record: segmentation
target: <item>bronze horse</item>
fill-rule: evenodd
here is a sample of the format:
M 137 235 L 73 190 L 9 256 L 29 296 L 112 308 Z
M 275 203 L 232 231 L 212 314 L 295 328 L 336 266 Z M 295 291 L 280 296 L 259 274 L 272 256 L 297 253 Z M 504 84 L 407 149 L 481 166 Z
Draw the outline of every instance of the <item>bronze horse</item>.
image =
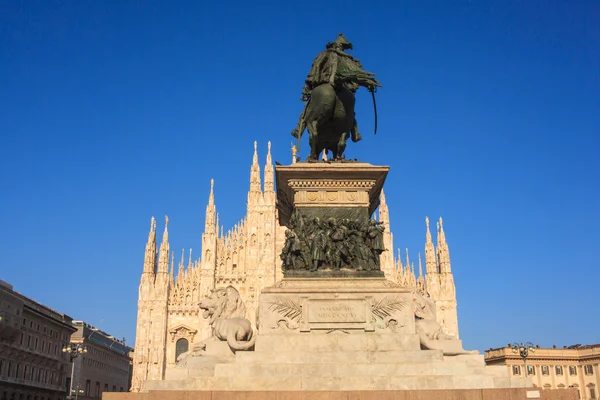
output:
M 354 93 L 345 85 L 336 90 L 331 84 L 327 83 L 316 87 L 312 90 L 310 98 L 301 117 L 297 127 L 293 130 L 292 135 L 297 138 L 301 137 L 305 127 L 308 131 L 311 150 L 308 160 L 315 161 L 323 150 L 331 151 L 335 160 L 342 160 L 347 141 L 351 137 L 354 142 L 360 141 L 361 137 L 357 125 L 354 112 L 355 100 Z
M 342 160 L 348 137 L 355 142 L 361 140 L 355 117 L 355 94 L 359 86 L 366 87 L 373 95 L 375 114 L 375 133 L 377 128 L 377 114 L 374 94 L 375 88 L 381 86 L 372 73 L 365 71 L 359 61 L 344 51 L 353 48 L 351 43 L 340 33 L 335 41 L 327 44 L 326 49 L 317 56 L 314 61 L 307 79 L 302 99 L 307 102 L 296 128 L 292 131 L 292 135 L 299 139 L 306 128 L 309 133 L 309 140 L 311 151 L 307 161 L 316 161 L 320 153 L 324 150 L 331 151 L 335 160 Z

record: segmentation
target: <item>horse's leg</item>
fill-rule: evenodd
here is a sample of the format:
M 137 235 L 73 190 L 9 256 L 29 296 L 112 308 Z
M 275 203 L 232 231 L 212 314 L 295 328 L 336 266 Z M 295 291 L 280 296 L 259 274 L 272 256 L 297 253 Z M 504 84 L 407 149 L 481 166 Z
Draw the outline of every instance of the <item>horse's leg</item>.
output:
M 308 159 L 308 161 L 318 161 L 318 132 L 317 128 L 318 124 L 318 121 L 314 120 L 307 123 L 307 127 L 309 134 L 309 142 L 311 149 Z
M 337 148 L 335 154 L 335 160 L 339 160 L 343 159 L 343 154 L 345 150 L 348 138 L 350 133 L 346 132 L 342 134 L 341 133 L 339 140 L 337 144 Z

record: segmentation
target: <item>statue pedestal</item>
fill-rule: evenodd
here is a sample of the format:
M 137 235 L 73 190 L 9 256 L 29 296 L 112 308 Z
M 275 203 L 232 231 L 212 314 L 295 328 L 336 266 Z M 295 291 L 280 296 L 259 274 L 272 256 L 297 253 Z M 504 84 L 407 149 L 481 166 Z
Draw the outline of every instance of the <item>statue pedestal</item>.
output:
M 372 214 L 379 205 L 379 198 L 389 167 L 355 162 L 340 162 L 332 163 L 320 162 L 318 163 L 297 163 L 290 166 L 278 166 L 276 170 L 279 222 L 290 229 L 283 252 L 283 269 L 285 278 L 345 278 L 384 277 L 384 273 L 380 270 L 379 255 L 384 249 L 382 235 L 383 229 L 374 221 L 370 221 Z
M 346 218 L 353 219 L 361 217 L 369 218 L 379 205 L 379 196 L 389 169 L 387 166 L 374 166 L 368 163 L 352 162 L 338 162 L 334 163 L 319 162 L 315 163 L 297 163 L 287 166 L 276 166 L 276 174 L 279 220 L 281 225 L 288 225 L 293 210 L 298 209 L 305 217 L 318 217 L 323 220 L 332 217 L 339 219 Z
M 260 334 L 312 334 L 327 333 L 337 330 L 347 333 L 374 332 L 378 333 L 415 335 L 415 322 L 413 312 L 413 297 L 409 290 L 382 278 L 323 279 L 309 278 L 287 278 L 263 290 L 260 298 L 259 313 L 260 317 L 258 325 Z M 420 349 L 417 342 L 415 350 Z

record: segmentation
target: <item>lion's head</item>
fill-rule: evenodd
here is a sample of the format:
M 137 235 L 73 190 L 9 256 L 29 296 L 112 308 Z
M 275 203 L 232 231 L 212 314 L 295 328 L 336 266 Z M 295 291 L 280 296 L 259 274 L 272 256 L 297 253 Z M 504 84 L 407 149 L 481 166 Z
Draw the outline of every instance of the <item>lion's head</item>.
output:
M 210 324 L 212 325 L 217 318 L 227 319 L 237 317 L 244 318 L 246 309 L 238 291 L 233 286 L 227 286 L 229 287 L 211 290 L 211 295 L 200 301 L 199 307 L 204 310 L 203 315 L 204 318 L 210 318 Z
M 425 296 L 418 291 L 413 291 L 412 295 L 413 295 L 414 312 L 415 316 L 421 319 L 427 319 L 436 320 L 436 309 L 434 304 L 428 293 Z

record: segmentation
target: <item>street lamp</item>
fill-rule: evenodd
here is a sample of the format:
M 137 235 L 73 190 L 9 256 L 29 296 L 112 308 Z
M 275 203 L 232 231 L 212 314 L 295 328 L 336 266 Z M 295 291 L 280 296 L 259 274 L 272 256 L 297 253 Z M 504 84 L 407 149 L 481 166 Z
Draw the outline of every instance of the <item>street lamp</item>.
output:
M 73 386 L 74 368 L 75 366 L 74 361 L 79 355 L 87 353 L 87 347 L 81 343 L 68 343 L 63 346 L 62 351 L 64 353 L 68 353 L 70 357 L 70 361 L 72 365 L 71 378 L 70 383 L 69 394 L 68 399 L 73 399 Z
M 535 348 L 532 342 L 518 343 L 516 342 L 512 344 L 512 350 L 514 354 L 519 353 L 520 357 L 523 359 L 524 371 L 524 377 L 527 377 L 527 367 L 526 360 L 529 355 L 529 352 L 535 352 Z

